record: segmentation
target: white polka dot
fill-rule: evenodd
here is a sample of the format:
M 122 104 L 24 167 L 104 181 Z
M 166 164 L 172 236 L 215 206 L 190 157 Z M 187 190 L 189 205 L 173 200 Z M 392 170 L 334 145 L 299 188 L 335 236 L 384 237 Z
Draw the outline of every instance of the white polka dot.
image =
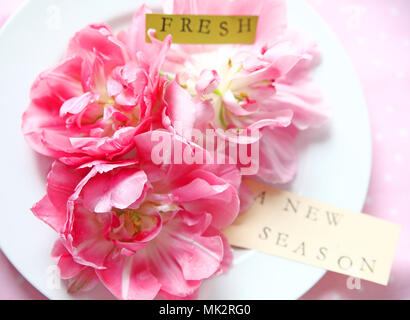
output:
M 339 294 L 333 294 L 332 297 L 333 300 L 341 300 L 341 295 Z
M 356 40 L 357 44 L 361 46 L 365 46 L 367 42 L 367 39 L 363 37 L 358 37 Z
M 384 178 L 386 182 L 390 182 L 394 179 L 393 178 L 391 174 L 386 174 L 384 177 Z
M 396 72 L 395 76 L 397 77 L 395 78 L 402 79 L 406 76 L 405 75 L 403 71 L 399 71 L 397 72 Z
M 380 67 L 383 63 L 381 59 L 376 58 L 375 59 L 374 58 L 372 62 L 376 67 Z
M 383 141 L 384 137 L 383 134 L 379 133 L 375 135 L 376 142 L 377 141 Z
M 410 45 L 410 41 L 409 40 L 405 40 L 404 39 L 403 44 L 405 47 L 409 47 Z
M 402 154 L 396 154 L 394 157 L 394 161 L 399 164 L 403 163 L 404 162 L 404 158 Z
M 385 40 L 389 37 L 388 36 L 385 32 L 381 32 L 379 35 L 380 40 L 384 41 Z
M 398 211 L 396 209 L 392 209 L 391 211 L 390 209 L 390 215 L 393 216 L 397 216 L 398 215 Z
M 394 111 L 394 107 L 392 106 L 388 106 L 386 109 L 387 112 L 389 113 L 393 113 Z
M 399 134 L 400 134 L 401 137 L 407 137 L 408 135 L 408 130 L 406 129 L 401 129 Z
M 392 7 L 391 9 L 390 7 L 389 13 L 390 11 L 390 15 L 394 16 L 398 16 L 399 15 L 399 11 L 396 7 Z

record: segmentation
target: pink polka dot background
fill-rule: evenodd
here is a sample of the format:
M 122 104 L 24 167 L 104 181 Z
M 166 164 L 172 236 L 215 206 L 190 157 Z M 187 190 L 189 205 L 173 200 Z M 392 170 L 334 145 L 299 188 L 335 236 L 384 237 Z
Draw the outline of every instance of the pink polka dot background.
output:
M 410 0 L 307 0 L 323 17 L 342 42 L 358 72 L 367 101 L 372 129 L 373 145 L 373 168 L 369 190 L 364 212 L 403 225 L 389 286 L 385 287 L 365 281 L 355 282 L 345 276 L 329 272 L 301 299 L 410 299 L 410 131 Z M 0 251 L 0 299 L 46 299 L 27 282 L 15 269 Z M 19 0 L 0 0 L 0 27 L 23 1 Z M 361 157 L 359 153 L 351 157 Z

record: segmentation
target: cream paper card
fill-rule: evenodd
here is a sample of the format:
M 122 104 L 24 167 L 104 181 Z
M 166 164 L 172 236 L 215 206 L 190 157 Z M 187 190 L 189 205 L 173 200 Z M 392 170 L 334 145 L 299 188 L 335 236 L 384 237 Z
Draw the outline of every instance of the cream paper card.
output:
M 383 285 L 387 285 L 401 226 L 364 214 L 360 214 L 299 196 L 252 181 L 245 181 L 256 194 L 256 201 L 248 211 L 239 216 L 232 226 L 223 231 L 232 245 L 243 248 L 252 249 L 355 277 L 371 281 Z
M 189 44 L 254 44 L 258 20 L 258 16 L 223 16 L 201 15 L 179 15 L 157 14 L 146 14 L 146 42 L 150 42 L 147 32 L 150 29 L 155 29 L 156 32 L 155 37 L 159 40 L 164 40 L 167 35 L 172 34 L 172 43 Z

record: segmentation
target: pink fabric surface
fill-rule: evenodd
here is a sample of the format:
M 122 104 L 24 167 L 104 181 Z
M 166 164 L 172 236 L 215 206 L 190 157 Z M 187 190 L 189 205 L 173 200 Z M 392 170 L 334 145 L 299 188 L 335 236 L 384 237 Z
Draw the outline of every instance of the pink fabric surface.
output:
M 345 276 L 329 272 L 301 299 L 410 299 L 410 218 L 408 197 L 410 189 L 410 101 L 409 97 L 410 83 L 410 1 L 406 0 L 307 0 L 326 21 L 342 42 L 353 62 L 361 80 L 368 106 L 372 130 L 373 144 L 373 167 L 369 191 L 364 212 L 403 225 L 389 286 L 385 287 L 362 280 L 359 286 L 355 285 Z M 29 284 L 7 260 L 0 251 L 0 299 L 46 299 Z M 0 26 L 4 23 L 8 16 L 21 4 L 22 0 L 0 0 Z M 356 158 L 361 155 L 351 155 Z

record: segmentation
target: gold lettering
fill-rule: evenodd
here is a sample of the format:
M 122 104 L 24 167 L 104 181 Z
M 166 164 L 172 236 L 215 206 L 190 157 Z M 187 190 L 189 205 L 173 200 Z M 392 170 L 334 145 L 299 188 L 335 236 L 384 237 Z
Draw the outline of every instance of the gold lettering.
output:
M 337 226 L 341 220 L 342 214 L 331 212 L 328 211 L 326 212 L 329 224 L 329 225 L 333 225 Z
M 309 206 L 308 215 L 307 213 L 306 218 L 313 221 L 317 221 L 318 220 L 317 215 L 317 214 L 319 211 L 319 209 L 311 206 Z
M 259 234 L 259 238 L 262 240 L 267 240 L 268 238 L 268 232 L 269 234 L 272 230 L 268 227 L 264 227 L 262 231 L 263 233 L 264 234 Z
M 211 20 L 205 19 L 200 19 L 200 26 L 198 32 L 201 33 L 206 34 L 210 34 L 210 30 L 209 27 L 211 23 Z M 207 30 L 203 31 L 203 29 L 204 28 Z
M 348 270 L 352 267 L 353 263 L 353 262 L 350 257 L 344 256 L 343 256 L 338 259 L 338 266 L 343 270 Z M 344 261 L 347 262 L 347 266 L 346 267 L 346 263 L 343 263 Z M 345 266 L 342 265 L 344 264 Z
M 327 258 L 326 254 L 328 249 L 325 247 L 321 247 L 319 250 L 320 257 L 319 255 L 316 256 L 317 260 L 322 261 L 326 260 L 326 256 Z
M 295 214 L 296 213 L 297 213 L 300 203 L 300 201 L 297 201 L 297 204 L 295 205 L 290 198 L 287 198 L 287 203 L 284 209 L 284 211 L 290 211 L 289 208 L 290 206 L 291 208 Z
M 161 32 L 166 32 L 165 28 L 167 27 L 171 27 L 171 24 L 173 20 L 173 18 L 167 17 L 162 17 L 162 27 Z M 166 22 L 169 21 L 169 23 Z
M 244 27 L 243 23 L 243 19 L 241 19 L 243 18 L 239 19 L 239 29 L 238 33 L 243 33 L 243 27 Z M 251 32 L 251 19 L 249 18 L 248 17 L 246 25 L 248 30 L 247 31 L 247 32 Z
M 293 251 L 296 255 L 301 249 L 301 255 L 304 256 L 305 256 L 305 242 L 302 242 L 297 249 Z
M 190 18 L 182 17 L 182 28 L 181 32 L 186 32 L 185 29 L 186 28 L 189 32 L 193 32 L 190 26 L 191 22 L 191 19 Z
M 372 273 L 374 273 L 375 268 L 376 260 L 372 260 L 372 265 L 370 266 L 369 262 L 364 258 L 362 258 L 362 265 L 360 271 L 364 272 L 365 271 L 365 267 L 367 267 L 368 270 Z
M 219 34 L 224 37 L 228 35 L 229 34 L 228 25 L 227 21 L 222 21 L 220 24 L 220 28 L 221 30 Z
M 279 231 L 276 243 L 277 246 L 282 246 L 280 247 L 286 248 L 288 246 L 287 241 L 289 236 L 288 234 L 280 233 Z

